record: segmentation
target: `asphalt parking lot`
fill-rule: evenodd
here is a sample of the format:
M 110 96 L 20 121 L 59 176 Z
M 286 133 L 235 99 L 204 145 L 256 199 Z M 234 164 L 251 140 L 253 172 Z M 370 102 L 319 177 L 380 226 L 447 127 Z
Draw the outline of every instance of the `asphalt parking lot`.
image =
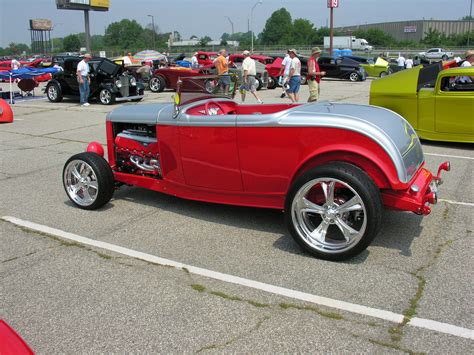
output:
M 367 250 L 352 260 L 337 263 L 319 260 L 302 253 L 285 228 L 281 211 L 218 205 L 184 200 L 134 187 L 122 187 L 109 204 L 97 211 L 85 211 L 74 207 L 64 192 L 61 179 L 63 165 L 71 155 L 83 151 L 90 140 L 105 143 L 105 114 L 114 108 L 95 104 L 85 108 L 71 101 L 53 104 L 43 98 L 14 104 L 15 123 L 0 125 L 0 317 L 13 326 L 37 353 L 148 352 L 174 353 L 191 352 L 287 352 L 325 353 L 332 352 L 471 354 L 474 344 L 473 260 L 474 152 L 470 145 L 423 142 L 427 168 L 434 172 L 444 160 L 450 160 L 452 168 L 440 190 L 440 200 L 428 217 L 385 211 L 382 231 Z M 321 100 L 367 104 L 371 80 L 357 83 L 323 79 Z M 172 92 L 157 94 L 147 92 L 142 104 L 171 101 Z M 260 91 L 264 102 L 283 102 L 278 89 Z M 302 102 L 308 98 L 307 86 L 302 86 Z M 414 316 L 407 324 L 403 315 Z

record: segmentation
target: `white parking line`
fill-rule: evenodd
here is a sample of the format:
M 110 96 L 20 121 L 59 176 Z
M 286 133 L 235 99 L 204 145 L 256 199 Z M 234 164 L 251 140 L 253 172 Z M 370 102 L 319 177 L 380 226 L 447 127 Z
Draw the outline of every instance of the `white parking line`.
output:
M 445 202 L 450 204 L 454 204 L 466 206 L 474 207 L 474 203 L 466 202 L 455 201 L 451 200 L 443 199 L 438 199 L 438 202 Z
M 87 238 L 50 227 L 8 216 L 3 216 L 1 219 L 19 226 L 83 244 L 104 249 L 134 258 L 140 259 L 150 262 L 182 269 L 186 268 L 190 273 L 267 292 L 295 299 L 333 308 L 340 310 L 381 319 L 401 324 L 405 316 L 400 314 L 356 304 L 315 295 L 256 281 L 214 271 L 189 265 L 122 247 L 116 245 Z M 419 318 L 412 318 L 407 325 L 432 330 L 441 333 L 448 334 L 474 340 L 474 330 L 432 320 Z
M 443 157 L 451 158 L 460 159 L 474 160 L 474 157 L 459 156 L 453 155 L 438 154 L 434 153 L 424 153 L 424 155 L 434 156 Z

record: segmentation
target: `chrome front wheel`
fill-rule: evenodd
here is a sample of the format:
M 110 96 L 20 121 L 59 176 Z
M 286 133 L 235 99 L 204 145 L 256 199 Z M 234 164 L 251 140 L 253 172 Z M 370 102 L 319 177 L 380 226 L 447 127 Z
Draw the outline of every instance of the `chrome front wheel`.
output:
M 87 152 L 74 155 L 66 163 L 63 170 L 63 184 L 66 192 L 70 200 L 77 206 L 83 209 L 95 209 L 105 204 L 111 199 L 114 189 L 114 180 L 112 171 L 108 163 L 100 156 L 94 153 Z

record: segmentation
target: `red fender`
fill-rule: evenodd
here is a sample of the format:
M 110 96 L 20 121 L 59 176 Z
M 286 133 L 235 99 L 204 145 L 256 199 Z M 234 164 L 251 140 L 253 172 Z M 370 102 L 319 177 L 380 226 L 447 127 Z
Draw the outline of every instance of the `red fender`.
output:
M 5 100 L 1 99 L 0 100 L 0 123 L 12 123 L 13 121 L 13 112 L 10 106 Z

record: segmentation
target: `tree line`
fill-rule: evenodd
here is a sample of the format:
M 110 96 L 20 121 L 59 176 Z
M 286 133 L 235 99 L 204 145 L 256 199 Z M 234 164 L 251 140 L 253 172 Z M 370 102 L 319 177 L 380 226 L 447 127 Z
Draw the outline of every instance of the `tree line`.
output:
M 151 48 L 154 40 L 154 49 L 163 51 L 168 49 L 168 40 L 172 34 L 176 42 L 182 39 L 179 32 L 161 32 L 158 26 L 154 27 L 150 24 L 143 28 L 136 20 L 122 19 L 123 20 L 109 24 L 103 35 L 92 35 L 91 40 L 91 50 L 96 51 L 103 50 L 108 51 L 123 52 Z M 254 38 L 254 45 L 276 45 L 301 46 L 322 45 L 324 36 L 329 36 L 329 28 L 324 26 L 317 28 L 311 21 L 302 18 L 292 19 L 291 15 L 284 7 L 272 13 L 267 20 L 263 31 Z M 449 47 L 466 46 L 469 38 L 474 43 L 474 32 L 461 34 L 446 35 L 437 30 L 430 29 L 425 34 L 425 38 L 419 43 L 411 41 L 398 41 L 389 34 L 379 29 L 353 30 L 352 35 L 360 38 L 364 38 L 372 45 L 379 47 L 404 47 L 402 48 L 425 46 L 433 47 L 440 46 Z M 67 35 L 63 38 L 52 38 L 54 52 L 75 52 L 85 45 L 85 33 Z M 229 41 L 238 41 L 243 49 L 250 46 L 252 33 L 248 32 L 224 33 L 221 37 L 221 45 L 226 46 Z M 18 55 L 24 52 L 29 53 L 30 49 L 28 45 L 21 43 L 10 43 L 8 47 L 0 49 L 0 56 L 11 55 Z M 191 35 L 191 39 L 199 39 L 198 46 L 204 47 L 212 40 L 208 35 L 200 38 Z M 345 33 L 334 32 L 334 35 L 345 35 Z M 467 16 L 461 19 L 466 20 L 473 19 Z

